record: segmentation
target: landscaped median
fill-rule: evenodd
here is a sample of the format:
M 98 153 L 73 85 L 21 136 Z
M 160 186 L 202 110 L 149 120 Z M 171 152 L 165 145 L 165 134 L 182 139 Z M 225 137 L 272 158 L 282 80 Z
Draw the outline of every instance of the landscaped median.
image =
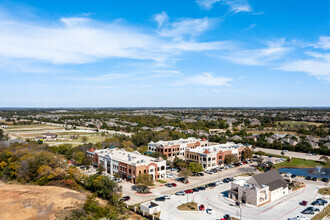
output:
M 193 202 L 190 202 L 182 204 L 177 207 L 179 210 L 186 211 L 198 211 L 197 203 Z

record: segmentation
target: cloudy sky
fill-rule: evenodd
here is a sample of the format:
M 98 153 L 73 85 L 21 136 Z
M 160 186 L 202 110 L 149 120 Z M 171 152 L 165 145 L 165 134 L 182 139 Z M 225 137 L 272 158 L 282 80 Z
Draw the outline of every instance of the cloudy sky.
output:
M 54 0 L 41 1 L 33 0 L 0 1 L 0 107 L 175 107 L 212 106 L 216 107 L 263 106 L 330 106 L 330 2 L 323 0 L 141 0 L 106 0 L 102 1 Z

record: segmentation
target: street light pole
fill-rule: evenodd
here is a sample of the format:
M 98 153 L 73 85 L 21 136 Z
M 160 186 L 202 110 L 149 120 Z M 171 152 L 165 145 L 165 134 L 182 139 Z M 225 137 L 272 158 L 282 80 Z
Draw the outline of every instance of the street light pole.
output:
M 242 203 L 240 201 L 240 220 L 242 220 Z

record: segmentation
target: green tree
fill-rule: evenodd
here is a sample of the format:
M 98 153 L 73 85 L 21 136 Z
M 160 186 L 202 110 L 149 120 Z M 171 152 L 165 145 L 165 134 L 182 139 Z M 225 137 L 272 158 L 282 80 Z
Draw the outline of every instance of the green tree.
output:
M 82 135 L 81 140 L 85 145 L 88 141 L 88 137 L 84 136 L 83 137 Z
M 153 186 L 154 184 L 153 180 L 152 175 L 144 173 L 143 174 L 139 174 L 137 178 L 136 179 L 136 184 L 142 185 L 145 186 Z
M 329 163 L 329 158 L 326 156 L 324 155 L 320 157 L 320 160 L 322 160 L 326 163 Z
M 203 166 L 201 164 L 194 162 L 190 162 L 188 165 L 187 169 L 194 173 L 200 172 L 203 171 Z
M 253 155 L 253 154 L 252 150 L 248 147 L 244 147 L 246 148 L 242 151 L 242 159 L 251 159 Z
M 184 177 L 185 180 L 182 182 L 187 183 L 188 181 L 188 177 L 192 175 L 192 171 L 186 168 L 183 168 L 179 173 L 178 175 L 181 177 Z
M 239 161 L 237 156 L 233 154 L 228 154 L 230 155 L 226 155 L 225 158 L 225 163 L 228 164 L 233 164 L 238 162 Z

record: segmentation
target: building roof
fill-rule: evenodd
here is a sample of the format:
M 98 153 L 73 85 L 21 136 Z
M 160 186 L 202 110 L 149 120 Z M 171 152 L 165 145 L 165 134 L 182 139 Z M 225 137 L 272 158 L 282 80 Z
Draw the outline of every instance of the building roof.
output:
M 190 137 L 186 139 L 181 138 L 177 140 L 164 141 L 160 140 L 161 141 L 155 142 L 151 141 L 149 144 L 157 145 L 158 146 L 162 145 L 163 146 L 170 146 L 183 144 L 196 143 L 197 141 L 201 141 L 201 139 L 198 139 L 194 137 Z
M 206 149 L 203 153 L 205 154 L 209 154 L 211 152 Z
M 142 155 L 138 152 L 137 151 L 131 152 L 129 152 L 123 149 L 119 149 L 115 148 L 117 149 L 108 149 L 96 150 L 95 153 L 100 157 L 98 158 L 111 159 L 120 162 L 121 162 L 135 166 L 142 165 L 146 165 L 153 162 L 155 163 L 160 162 L 165 160 L 161 159 L 161 160 L 155 158 L 144 155 Z
M 269 186 L 269 190 L 272 191 L 281 187 L 285 187 L 288 185 L 286 181 L 283 178 L 278 171 L 274 169 L 254 176 L 252 177 L 257 183 L 260 187 L 263 185 L 267 185 Z
M 87 151 L 91 152 L 95 152 L 95 149 L 92 148 Z
M 42 133 L 42 135 L 47 136 L 58 136 L 56 134 L 52 133 Z
M 214 145 L 206 147 L 197 147 L 194 149 L 189 149 L 189 152 L 202 153 L 206 154 L 205 153 L 206 150 L 209 153 L 216 153 L 220 151 L 226 151 L 228 150 L 233 151 L 237 151 L 233 153 L 238 153 L 238 150 L 239 148 L 244 147 L 245 147 L 244 145 L 240 143 L 236 144 L 232 142 L 228 142 L 224 144 L 222 144 Z

